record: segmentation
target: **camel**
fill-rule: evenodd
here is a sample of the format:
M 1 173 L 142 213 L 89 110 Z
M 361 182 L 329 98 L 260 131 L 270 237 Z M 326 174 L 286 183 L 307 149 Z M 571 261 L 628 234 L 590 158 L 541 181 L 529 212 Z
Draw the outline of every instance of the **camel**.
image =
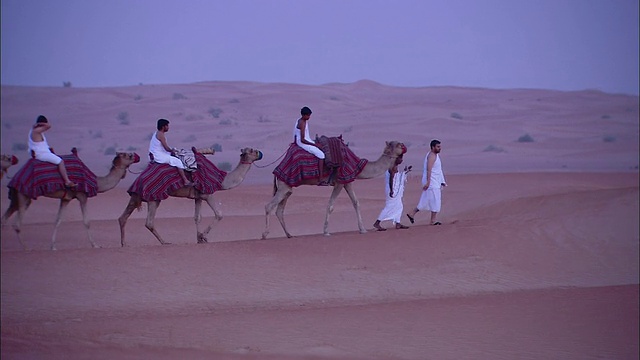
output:
M 202 193 L 192 187 L 181 187 L 168 195 L 172 197 L 195 199 L 195 211 L 194 220 L 196 225 L 197 239 L 197 243 L 208 243 L 207 236 L 217 221 L 221 221 L 222 217 L 214 202 L 213 194 Z M 261 159 L 263 154 L 259 151 L 251 148 L 245 148 L 241 150 L 240 161 L 236 168 L 226 174 L 219 190 L 228 190 L 234 188 L 242 183 L 253 162 Z M 121 246 L 126 247 L 125 236 L 125 226 L 128 219 L 135 209 L 139 209 L 142 205 L 143 200 L 139 194 L 135 193 L 130 193 L 131 197 L 123 213 L 118 219 L 121 233 Z M 163 245 L 167 245 L 172 244 L 163 239 L 155 228 L 154 223 L 156 212 L 160 204 L 159 200 L 145 201 L 148 203 L 147 216 L 145 226 L 157 239 Z M 201 207 L 204 200 L 214 212 L 214 219 L 210 225 L 202 231 L 200 226 L 201 222 Z
M 87 231 L 88 239 L 94 249 L 98 247 L 92 239 L 90 231 L 90 224 L 87 215 L 86 209 L 88 198 L 87 193 L 71 189 L 67 189 L 45 194 L 44 197 L 60 199 L 60 204 L 55 223 L 51 245 L 51 250 L 56 250 L 56 237 L 57 231 L 62 219 L 62 214 L 71 200 L 78 199 L 83 219 L 84 226 Z M 96 177 L 97 183 L 97 192 L 102 193 L 112 189 L 126 176 L 127 170 L 131 164 L 139 162 L 141 158 L 135 153 L 130 153 L 118 152 L 113 160 L 111 168 L 107 175 L 102 177 Z M 27 248 L 20 236 L 21 226 L 24 214 L 31 202 L 31 198 L 21 193 L 13 188 L 9 189 L 10 206 L 2 217 L 2 225 L 3 227 L 12 214 L 18 212 L 17 218 L 13 226 L 19 241 L 25 251 Z M 76 153 L 75 148 L 71 151 Z
M 8 168 L 18 163 L 19 161 L 17 157 L 13 155 L 9 155 L 3 154 L 1 155 L 0 156 L 0 166 L 1 170 L 0 175 L 0 179 L 4 177 L 4 176 L 7 172 Z
M 372 162 L 368 162 L 356 179 L 368 179 L 383 175 L 385 171 L 392 167 L 397 157 L 406 152 L 406 148 L 404 144 L 394 141 L 386 142 L 383 153 L 378 160 Z M 287 230 L 284 219 L 284 210 L 288 199 L 292 193 L 292 187 L 274 176 L 274 195 L 272 199 L 265 207 L 266 218 L 265 225 L 265 230 L 262 235 L 262 240 L 266 239 L 269 232 L 269 217 L 274 208 L 277 206 L 276 215 L 287 237 L 291 239 L 292 235 Z M 359 228 L 359 232 L 363 234 L 367 232 L 363 224 L 360 211 L 359 203 L 352 186 L 352 182 L 344 184 L 335 182 L 330 186 L 334 186 L 330 197 L 326 213 L 323 231 L 324 236 L 331 236 L 328 230 L 329 216 L 333 210 L 333 205 L 335 200 L 342 190 L 344 188 L 349 196 L 355 209 Z M 325 179 L 310 179 L 303 181 L 302 185 L 318 185 L 319 181 L 328 179 L 328 174 L 326 174 Z

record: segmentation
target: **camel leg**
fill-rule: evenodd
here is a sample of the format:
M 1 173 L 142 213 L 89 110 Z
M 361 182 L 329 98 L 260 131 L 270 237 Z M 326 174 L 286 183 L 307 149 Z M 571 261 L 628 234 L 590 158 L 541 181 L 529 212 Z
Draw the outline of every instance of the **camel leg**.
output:
M 291 190 L 288 189 L 278 188 L 272 199 L 265 207 L 265 229 L 262 235 L 262 240 L 266 239 L 269 232 L 269 218 L 272 211 L 281 203 L 283 199 L 291 194 Z M 286 234 L 286 228 L 285 231 Z
M 159 207 L 160 201 L 150 201 L 146 204 L 148 204 L 148 212 L 145 226 L 159 241 L 163 245 L 167 245 L 171 243 L 165 241 L 161 237 L 154 227 L 154 221 L 157 209 Z
M 92 238 L 90 230 L 90 222 L 87 213 L 87 207 L 88 199 L 85 193 L 79 192 L 76 196 L 80 204 L 80 207 L 83 219 L 83 223 L 86 230 L 89 241 L 94 249 L 100 247 L 96 245 Z
M 206 239 L 203 234 L 200 230 L 201 216 L 201 211 L 202 199 L 198 198 L 196 199 L 195 200 L 195 208 L 194 219 L 196 227 L 197 237 L 197 243 L 203 243 L 207 242 Z
M 51 246 L 51 250 L 56 250 L 55 242 L 56 240 L 57 231 L 62 219 L 62 215 L 67 206 L 70 202 L 70 200 L 62 199 L 61 198 L 59 208 L 55 222 L 52 238 Z
M 291 238 L 293 236 L 287 231 L 284 219 L 284 210 L 288 199 L 292 193 L 288 191 L 285 195 L 284 199 L 278 204 L 276 212 L 276 215 L 287 237 L 287 238 Z
M 333 188 L 329 201 L 326 212 L 323 233 L 326 237 L 331 235 L 328 230 L 329 218 L 330 215 L 333 211 L 333 205 L 335 200 L 341 192 L 344 186 L 345 185 L 336 183 Z
M 364 226 L 361 215 L 360 210 L 359 202 L 354 191 L 353 192 L 352 183 L 349 183 L 345 185 L 345 189 L 350 198 L 355 209 L 358 223 L 359 231 L 362 234 L 366 233 L 367 231 L 365 227 Z
M 219 221 L 222 220 L 222 216 L 218 209 L 216 208 L 215 203 L 213 196 L 208 196 L 205 200 L 214 213 L 214 219 L 206 229 L 199 236 L 198 243 L 204 243 L 208 242 L 207 237 L 207 236 L 212 229 L 215 224 Z
M 139 207 L 141 202 L 140 199 L 135 196 L 131 196 L 128 204 L 121 216 L 118 219 L 119 224 L 120 228 L 121 240 L 121 247 L 125 247 L 125 226 L 128 219 L 134 210 Z
M 21 229 L 22 218 L 31 201 L 30 199 L 21 195 L 14 191 L 14 196 L 11 200 L 9 207 L 5 213 L 2 218 L 2 226 L 6 225 L 6 223 L 11 216 L 15 213 L 17 213 L 16 219 L 14 221 L 13 228 L 16 233 L 19 242 L 24 250 L 28 250 L 20 235 Z

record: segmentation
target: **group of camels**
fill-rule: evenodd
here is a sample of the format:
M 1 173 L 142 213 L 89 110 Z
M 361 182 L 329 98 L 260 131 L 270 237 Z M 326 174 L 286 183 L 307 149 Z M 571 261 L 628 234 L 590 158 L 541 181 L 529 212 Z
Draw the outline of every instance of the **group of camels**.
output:
M 217 221 L 222 219 L 211 194 L 203 194 L 192 188 L 184 187 L 171 192 L 169 196 L 173 197 L 193 199 L 195 203 L 195 218 L 197 243 L 208 242 L 207 236 Z M 383 175 L 395 162 L 396 158 L 406 152 L 405 144 L 395 141 L 390 141 L 385 144 L 382 154 L 376 161 L 369 161 L 355 179 L 369 179 Z M 86 213 L 87 195 L 80 191 L 62 190 L 42 195 L 46 197 L 60 199 L 60 206 L 57 214 L 51 242 L 51 249 L 56 250 L 56 235 L 64 210 L 71 200 L 78 199 L 89 241 L 92 247 L 97 247 L 91 236 L 89 221 Z M 293 191 L 292 187 L 274 177 L 274 194 L 272 199 L 265 207 L 265 228 L 261 239 L 266 239 L 269 233 L 269 216 L 276 207 L 276 215 L 287 237 L 292 237 L 285 225 L 284 212 L 287 201 Z M 116 153 L 109 172 L 104 177 L 97 176 L 99 194 L 113 189 L 125 176 L 130 165 L 139 162 L 140 158 L 136 153 Z M 252 164 L 261 158 L 261 152 L 251 148 L 243 148 L 241 152 L 239 164 L 225 176 L 220 190 L 228 190 L 236 187 L 242 183 Z M 2 217 L 3 228 L 11 216 L 17 213 L 13 228 L 23 249 L 28 249 L 19 235 L 24 214 L 31 202 L 29 197 L 10 187 L 9 192 L 10 205 Z M 359 231 L 362 234 L 367 232 L 363 224 L 358 201 L 351 182 L 343 184 L 335 182 L 326 211 L 323 233 L 328 236 L 329 217 L 333 210 L 334 201 L 344 188 L 350 198 L 356 213 Z M 144 201 L 139 194 L 132 193 L 124 211 L 118 219 L 120 228 L 121 246 L 125 248 L 125 227 L 127 220 L 134 210 L 140 207 Z M 154 226 L 154 219 L 161 201 L 147 201 L 147 216 L 145 226 L 157 239 L 162 245 L 170 243 L 162 238 Z M 214 220 L 206 228 L 202 228 L 201 223 L 202 218 L 200 212 L 204 200 L 214 212 Z M 3 176 L 9 167 L 17 163 L 17 159 L 13 156 L 2 155 L 1 160 L 2 172 Z M 300 185 L 317 185 L 321 178 L 305 181 Z

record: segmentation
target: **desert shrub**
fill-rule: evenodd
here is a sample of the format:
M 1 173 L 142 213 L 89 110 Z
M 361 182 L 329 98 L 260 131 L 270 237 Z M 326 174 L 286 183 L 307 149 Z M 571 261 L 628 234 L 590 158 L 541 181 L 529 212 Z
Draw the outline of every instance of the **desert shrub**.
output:
M 603 115 L 600 117 L 603 119 L 609 119 L 612 117 L 609 115 L 605 115 L 607 114 Z
M 196 136 L 192 134 L 188 136 L 182 141 L 185 142 L 192 142 L 196 140 Z
M 137 150 L 137 147 L 133 146 L 129 146 L 127 149 L 128 152 L 132 152 Z
M 24 143 L 14 143 L 12 146 L 12 151 L 24 151 L 28 150 L 28 145 Z
M 115 146 L 108 146 L 104 151 L 104 155 L 114 155 L 116 154 L 116 150 Z
M 343 128 L 343 133 L 348 133 L 352 131 L 353 130 L 353 126 L 352 125 L 348 127 L 344 129 Z
M 172 99 L 175 100 L 179 100 L 186 99 L 188 98 L 181 93 L 175 93 L 172 95 Z
M 214 118 L 219 118 L 220 114 L 223 112 L 222 109 L 218 108 L 210 108 L 207 112 Z
M 91 130 L 89 130 L 89 134 L 90 134 L 92 139 L 96 139 L 104 137 L 103 136 L 103 134 L 101 130 L 96 131 L 95 133 Z
M 222 125 L 232 125 L 233 123 L 233 121 L 231 119 L 227 118 L 226 119 L 220 120 L 219 124 Z
M 143 97 L 142 95 L 138 94 L 134 97 L 135 102 L 136 101 L 138 101 L 142 99 Z
M 534 140 L 529 134 L 525 134 L 521 136 L 520 136 L 517 141 L 522 143 L 527 142 L 534 142 Z
M 452 112 L 450 116 L 453 118 L 458 119 L 463 119 L 463 116 L 456 112 Z
M 72 87 L 72 83 L 70 81 L 67 81 L 63 82 L 63 87 L 67 88 L 71 88 Z
M 339 98 L 336 96 L 332 96 L 328 99 L 335 101 L 339 101 Z
M 186 122 L 187 121 L 194 121 L 199 120 L 203 118 L 201 115 L 191 114 L 190 114 L 185 117 Z
M 483 151 L 484 152 L 505 152 L 505 150 L 503 148 L 492 145 L 488 145 Z
M 241 102 L 237 99 L 235 98 L 233 99 L 232 99 L 228 102 L 231 103 L 237 103 Z
M 232 170 L 232 164 L 228 162 L 221 162 L 216 165 L 219 169 L 224 171 L 228 171 Z
M 222 152 L 222 146 L 218 143 L 216 143 L 211 146 L 212 150 L 213 149 L 217 152 Z
M 258 119 L 257 120 L 258 123 L 267 123 L 272 121 L 268 118 L 264 116 L 260 115 Z
M 222 137 L 223 140 L 229 140 L 233 138 L 233 134 L 224 134 Z
M 609 135 L 605 135 L 603 138 L 603 141 L 606 142 L 615 142 L 616 140 L 617 139 L 613 136 Z
M 129 116 L 128 112 L 123 112 L 125 111 L 121 112 L 116 116 L 116 117 L 120 124 L 123 125 L 129 125 Z

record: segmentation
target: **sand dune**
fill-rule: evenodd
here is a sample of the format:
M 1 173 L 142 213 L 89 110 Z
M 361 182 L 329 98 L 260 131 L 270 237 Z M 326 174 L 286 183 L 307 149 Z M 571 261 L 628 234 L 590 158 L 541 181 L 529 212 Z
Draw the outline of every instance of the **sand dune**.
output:
M 208 244 L 197 245 L 192 200 L 169 198 L 158 209 L 157 229 L 172 246 L 161 246 L 144 226 L 146 207 L 132 215 L 126 228 L 129 247 L 120 248 L 118 218 L 129 200 L 126 190 L 137 175 L 129 174 L 116 189 L 90 199 L 91 232 L 100 249 L 91 249 L 76 201 L 71 204 L 58 231 L 58 251 L 48 251 L 58 201 L 38 198 L 28 210 L 21 233 L 31 251 L 22 251 L 11 226 L 2 228 L 2 356 L 17 359 L 62 358 L 95 359 L 187 358 L 194 359 L 516 359 L 636 359 L 639 354 L 639 253 L 638 98 L 600 93 L 446 88 L 395 88 L 366 81 L 313 87 L 286 84 L 212 83 L 104 89 L 2 88 L 2 150 L 9 153 L 13 143 L 20 143 L 34 117 L 33 104 L 55 121 L 49 140 L 55 148 L 72 144 L 81 148 L 81 157 L 99 174 L 111 157 L 104 150 L 114 144 L 143 154 L 156 117 L 169 117 L 173 126 L 168 138 L 183 146 L 221 144 L 224 150 L 214 156 L 215 162 L 236 162 L 240 146 L 260 147 L 267 157 L 253 167 L 240 187 L 214 194 L 224 217 L 212 230 Z M 331 237 L 321 235 L 330 188 L 297 187 L 287 204 L 286 221 L 294 238 L 287 239 L 273 214 L 269 239 L 259 240 L 264 227 L 264 206 L 271 198 L 273 162 L 285 148 L 300 104 L 313 108 L 312 129 L 321 133 L 344 133 L 358 155 L 372 159 L 380 155 L 385 140 L 401 140 L 410 147 L 404 162 L 415 166 L 403 198 L 406 211 L 419 199 L 422 161 L 432 136 L 443 140 L 443 164 L 449 185 L 443 192 L 442 226 L 428 226 L 428 214 L 417 213 L 416 223 L 407 230 L 372 231 L 359 235 L 353 206 L 345 193 L 339 197 L 330 221 Z M 365 225 L 370 229 L 384 202 L 382 178 L 355 182 Z M 8 207 L 6 177 L 0 194 L 2 211 Z M 129 112 L 130 125 L 121 125 L 115 117 L 121 111 Z M 217 119 L 206 112 L 219 107 L 223 115 Z M 534 137 L 532 142 L 516 141 L 525 132 Z M 212 222 L 212 212 L 206 208 L 204 222 Z M 177 92 L 187 99 L 173 100 Z M 26 154 L 17 151 L 22 164 Z

